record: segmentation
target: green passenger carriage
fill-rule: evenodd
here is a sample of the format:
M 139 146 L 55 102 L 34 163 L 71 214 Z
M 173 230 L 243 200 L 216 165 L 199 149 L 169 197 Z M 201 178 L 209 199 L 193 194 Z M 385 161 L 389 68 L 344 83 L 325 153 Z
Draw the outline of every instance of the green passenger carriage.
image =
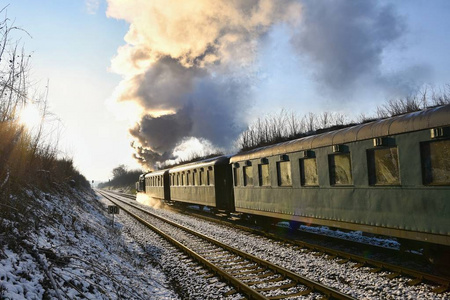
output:
M 231 170 L 229 166 L 229 158 L 225 156 L 221 156 L 172 168 L 169 171 L 170 197 L 171 201 L 205 206 L 219 210 L 230 211 L 234 210 L 233 200 L 232 181 Z
M 233 171 L 235 210 L 245 214 L 360 231 L 396 237 L 403 239 L 450 246 L 450 105 L 447 105 L 329 132 L 257 149 L 231 157 L 230 161 Z
M 162 200 L 166 199 L 170 199 L 169 176 L 169 170 L 160 170 L 145 174 L 145 190 L 146 194 L 153 198 Z

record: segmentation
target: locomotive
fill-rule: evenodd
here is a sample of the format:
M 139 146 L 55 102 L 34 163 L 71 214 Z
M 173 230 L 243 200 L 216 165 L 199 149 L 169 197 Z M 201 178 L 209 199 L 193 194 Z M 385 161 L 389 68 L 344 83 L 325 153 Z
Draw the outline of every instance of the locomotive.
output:
M 183 204 L 195 204 L 229 212 L 235 212 L 257 220 L 287 220 L 294 224 L 309 224 L 395 237 L 404 243 L 413 242 L 429 245 L 431 249 L 450 250 L 450 104 L 323 133 L 256 149 L 231 156 L 224 156 L 141 175 L 137 184 L 140 190 L 155 198 Z

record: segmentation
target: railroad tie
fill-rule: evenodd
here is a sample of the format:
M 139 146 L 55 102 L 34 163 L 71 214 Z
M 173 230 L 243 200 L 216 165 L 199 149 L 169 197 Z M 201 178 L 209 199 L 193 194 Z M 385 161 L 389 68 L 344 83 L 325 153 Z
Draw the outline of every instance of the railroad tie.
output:
M 448 289 L 449 291 L 449 286 L 447 285 L 443 285 L 439 286 L 433 289 L 432 292 L 439 294 L 446 292 Z
M 290 288 L 298 285 L 297 284 L 296 282 L 290 282 L 292 283 L 285 284 L 283 285 L 270 287 L 260 288 L 254 289 L 257 291 L 268 291 L 278 289 L 285 289 Z
M 290 297 L 304 296 L 309 294 L 313 291 L 310 289 L 305 289 L 307 290 L 296 292 L 298 293 L 284 295 L 270 296 L 266 298 L 274 300 L 280 299 L 284 299 Z
M 422 278 L 414 278 L 416 279 L 412 279 L 407 282 L 407 283 L 409 286 L 413 286 L 418 284 L 422 282 Z

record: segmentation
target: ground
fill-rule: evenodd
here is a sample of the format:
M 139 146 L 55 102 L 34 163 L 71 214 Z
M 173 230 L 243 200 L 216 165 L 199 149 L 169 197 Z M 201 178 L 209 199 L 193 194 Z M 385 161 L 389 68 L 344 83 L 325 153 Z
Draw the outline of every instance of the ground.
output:
M 159 267 L 157 257 L 159 250 L 157 245 L 152 252 L 135 242 L 123 229 L 119 223 L 112 224 L 111 216 L 107 214 L 106 207 L 91 190 L 79 190 L 70 188 L 61 193 L 50 194 L 31 189 L 21 196 L 12 196 L 11 201 L 26 201 L 30 204 L 24 212 L 13 214 L 11 218 L 0 217 L 0 299 L 71 299 L 78 298 L 101 299 L 174 299 L 180 298 L 173 290 L 163 270 Z

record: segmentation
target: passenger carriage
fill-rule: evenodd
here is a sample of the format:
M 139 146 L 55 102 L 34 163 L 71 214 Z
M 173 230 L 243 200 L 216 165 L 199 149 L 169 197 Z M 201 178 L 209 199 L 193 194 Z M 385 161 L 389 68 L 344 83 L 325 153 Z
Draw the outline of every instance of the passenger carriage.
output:
M 229 166 L 229 158 L 224 156 L 213 158 L 172 168 L 169 170 L 170 196 L 171 201 L 180 202 L 186 204 L 196 204 L 201 206 L 205 206 L 219 210 L 230 211 L 234 211 L 231 170 Z
M 450 105 L 447 105 L 329 132 L 257 149 L 231 157 L 235 206 L 236 211 L 246 214 L 352 230 L 358 230 L 410 240 L 450 246 Z
M 145 174 L 145 193 L 151 197 L 157 199 L 163 200 L 170 199 L 169 175 L 169 170 L 160 170 Z

